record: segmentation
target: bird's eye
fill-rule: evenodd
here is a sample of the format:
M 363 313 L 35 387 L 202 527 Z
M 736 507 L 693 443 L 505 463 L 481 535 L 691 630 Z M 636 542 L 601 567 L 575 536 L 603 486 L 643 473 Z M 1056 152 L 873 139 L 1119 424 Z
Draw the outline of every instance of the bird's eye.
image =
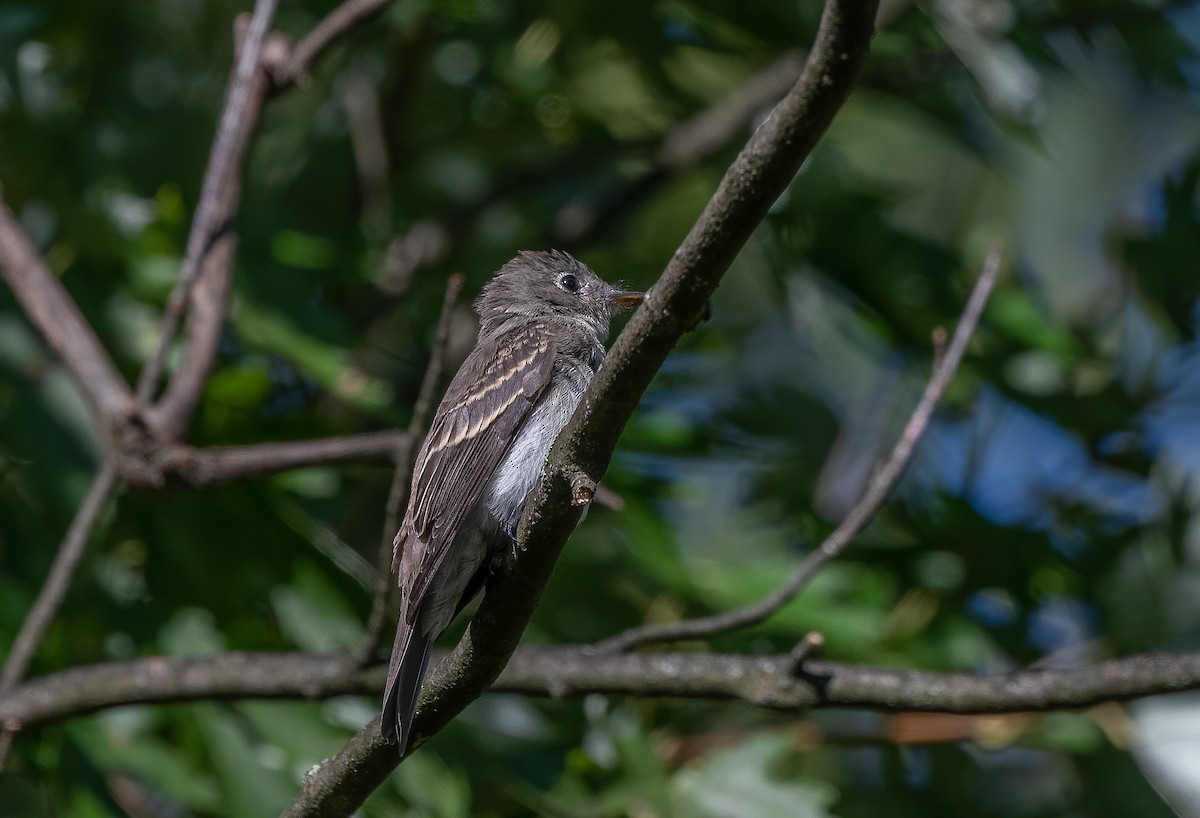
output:
M 579 287 L 579 283 L 577 277 L 572 274 L 565 274 L 559 278 L 558 285 L 565 290 L 573 293 L 578 291 Z

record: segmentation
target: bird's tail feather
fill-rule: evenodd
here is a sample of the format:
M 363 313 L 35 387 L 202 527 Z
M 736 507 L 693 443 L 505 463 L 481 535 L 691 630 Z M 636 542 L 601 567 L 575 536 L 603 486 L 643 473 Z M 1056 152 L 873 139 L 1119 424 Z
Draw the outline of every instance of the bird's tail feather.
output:
M 431 635 L 419 633 L 420 619 L 415 623 L 416 627 L 407 626 L 402 615 L 397 631 L 390 664 L 381 719 L 381 733 L 385 738 L 398 742 L 402 754 L 407 751 L 417 699 L 428 662 L 432 639 Z

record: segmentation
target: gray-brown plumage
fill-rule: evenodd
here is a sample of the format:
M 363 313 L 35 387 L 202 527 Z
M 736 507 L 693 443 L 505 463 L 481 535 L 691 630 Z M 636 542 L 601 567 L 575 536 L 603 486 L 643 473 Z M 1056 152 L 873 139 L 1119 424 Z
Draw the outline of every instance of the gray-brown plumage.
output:
M 449 385 L 415 463 L 408 508 L 394 543 L 393 567 L 402 593 L 400 619 L 392 654 L 381 721 L 381 733 L 407 749 L 417 699 L 432 644 L 480 587 L 493 558 L 510 545 L 526 502 L 536 484 L 553 441 L 569 419 L 603 359 L 610 320 L 618 310 L 641 302 L 643 296 L 605 283 L 590 268 L 564 252 L 523 252 L 502 267 L 485 286 L 475 305 L 481 321 L 478 342 Z

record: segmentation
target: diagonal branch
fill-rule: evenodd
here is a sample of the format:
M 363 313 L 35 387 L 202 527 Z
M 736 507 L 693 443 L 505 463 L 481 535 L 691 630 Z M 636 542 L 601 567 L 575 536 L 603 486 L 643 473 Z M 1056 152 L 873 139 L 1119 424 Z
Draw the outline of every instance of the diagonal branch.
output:
M 877 468 L 859 502 L 821 544 L 802 561 L 788 581 L 760 601 L 736 610 L 701 618 L 655 624 L 631 629 L 599 642 L 594 649 L 601 653 L 626 651 L 640 644 L 706 638 L 728 631 L 753 625 L 765 620 L 794 598 L 822 566 L 842 553 L 879 510 L 904 472 L 958 368 L 979 321 L 999 272 L 1002 255 L 997 246 L 990 252 L 948 347 L 939 357 L 923 393 L 891 453 Z
M 15 686 L 24 676 L 49 628 L 62 605 L 72 578 L 81 560 L 94 528 L 118 483 L 117 468 L 109 461 L 104 464 L 95 478 L 60 544 L 48 575 L 22 624 L 0 671 L 0 694 Z M 14 732 L 0 721 L 0 772 L 2 772 L 13 744 Z
M 1069 668 L 1024 670 L 993 675 L 880 668 L 836 662 L 809 661 L 802 676 L 789 673 L 790 655 L 749 656 L 729 654 L 646 652 L 598 656 L 583 646 L 519 648 L 491 690 L 557 699 L 578 698 L 597 693 L 650 698 L 739 701 L 750 706 L 784 713 L 823 708 L 850 708 L 883 711 L 989 714 L 1077 709 L 1167 693 L 1200 689 L 1200 652 L 1142 654 Z M 284 699 L 320 700 L 347 695 L 377 696 L 383 685 L 385 666 L 359 668 L 350 654 L 226 652 L 212 657 L 152 657 L 73 668 L 36 679 L 0 694 L 0 728 L 23 731 L 120 706 L 220 700 Z
M 88 540 L 117 483 L 116 470 L 110 463 L 103 466 L 91 485 L 60 546 L 48 576 L 24 621 L 7 657 L 0 678 L 0 691 L 9 688 L 23 677 L 38 647 L 61 605 L 76 567 L 82 557 Z
M 134 412 L 134 396 L 91 327 L 59 279 L 45 262 L 7 205 L 0 201 L 0 271 L 26 315 L 70 370 L 82 389 L 100 426 L 110 428 L 125 420 Z
M 136 395 L 144 403 L 152 400 L 179 326 L 191 303 L 189 334 L 183 358 L 158 405 L 150 412 L 150 421 L 166 439 L 177 439 L 185 429 L 211 370 L 222 331 L 234 263 L 235 239 L 233 224 L 241 194 L 243 165 L 267 95 L 268 81 L 262 62 L 268 33 L 278 0 L 256 0 L 254 12 L 240 45 L 236 67 L 230 83 L 202 183 L 200 199 L 194 215 L 179 276 L 163 315 L 156 349 L 139 376 Z M 274 41 L 282 49 L 282 41 Z
M 21 626 L 0 672 L 0 695 L 15 686 L 24 676 L 61 605 L 96 523 L 118 482 L 116 467 L 109 462 L 104 464 L 94 480 L 59 547 L 47 578 Z M 0 721 L 0 772 L 4 768 L 13 743 L 14 731 Z
M 554 445 L 540 485 L 523 516 L 519 539 L 523 552 L 496 576 L 459 646 L 429 674 L 413 728 L 416 744 L 433 734 L 491 685 L 510 658 L 548 579 L 559 552 L 579 518 L 578 499 L 589 497 L 607 466 L 620 433 L 649 382 L 680 337 L 694 326 L 725 271 L 770 207 L 787 186 L 850 92 L 872 36 L 876 3 L 871 0 L 827 0 L 815 44 L 800 79 L 740 153 L 695 225 L 616 343 L 572 419 Z M 306 775 L 301 793 L 284 814 L 294 816 L 350 814 L 400 761 L 396 749 L 380 738 L 377 723 L 366 727 L 336 755 Z

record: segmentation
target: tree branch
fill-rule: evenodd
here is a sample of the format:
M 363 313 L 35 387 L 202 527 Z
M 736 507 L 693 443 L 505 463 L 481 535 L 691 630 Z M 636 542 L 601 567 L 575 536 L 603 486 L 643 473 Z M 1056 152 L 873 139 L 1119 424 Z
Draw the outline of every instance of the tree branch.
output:
M 579 518 L 580 510 L 572 505 L 571 476 L 584 475 L 594 485 L 607 466 L 622 428 L 654 374 L 678 339 L 697 322 L 726 269 L 793 176 L 848 95 L 873 33 L 875 1 L 827 0 L 813 51 L 799 80 L 740 153 L 696 224 L 619 338 L 572 419 L 553 447 L 540 486 L 525 512 L 518 537 L 523 553 L 496 576 L 459 646 L 427 678 L 414 724 L 415 746 L 438 730 L 492 684 L 508 661 L 541 594 L 560 550 Z M 366 727 L 334 757 L 307 774 L 300 794 L 285 814 L 292 816 L 343 816 L 356 808 L 399 762 L 399 753 L 379 736 L 377 723 Z
M 137 396 L 144 403 L 152 399 L 179 326 L 191 303 L 188 338 L 183 356 L 162 397 L 147 417 L 163 438 L 177 440 L 187 426 L 214 363 L 218 344 L 222 333 L 234 263 L 236 236 L 233 225 L 241 195 L 243 166 L 266 99 L 268 80 L 263 65 L 264 49 L 278 0 L 256 0 L 254 12 L 238 49 L 237 64 L 230 83 L 203 180 L 200 198 L 193 219 L 179 276 L 166 305 L 156 349 L 138 377 Z M 286 48 L 282 39 L 273 39 L 271 53 L 280 60 Z
M 0 691 L 9 688 L 23 677 L 38 647 L 61 605 L 93 529 L 117 482 L 115 467 L 107 462 L 96 476 L 61 543 L 47 578 L 27 615 L 7 657 L 0 678 Z
M 596 693 L 652 698 L 738 701 L 754 707 L 784 712 L 826 708 L 978 714 L 1065 710 L 1200 688 L 1200 652 L 1144 654 L 1066 669 L 1029 669 L 994 676 L 879 668 L 837 662 L 809 661 L 799 677 L 790 673 L 790 655 L 752 656 L 721 654 L 643 652 L 597 656 L 585 646 L 520 648 L 490 690 L 558 699 L 577 698 Z M 26 682 L 0 695 L 0 727 L 11 731 L 26 730 L 120 706 L 220 700 L 279 699 L 320 700 L 343 695 L 378 695 L 387 669 L 382 665 L 358 668 L 351 654 L 228 653 L 198 659 L 153 657 L 73 668 Z
M 93 330 L 59 279 L 43 260 L 31 240 L 6 204 L 0 199 L 0 271 L 26 315 L 73 374 L 90 405 L 100 427 L 110 429 L 127 419 L 135 410 L 135 401 L 132 393 Z
M 295 441 L 265 443 L 237 446 L 197 448 L 188 446 L 175 446 L 166 451 L 162 465 L 170 480 L 195 488 L 221 484 L 240 479 L 258 477 L 297 468 L 376 460 L 398 462 L 406 457 L 412 438 L 405 432 L 387 430 L 351 435 Z
M 948 347 L 938 356 L 931 376 L 899 439 L 888 456 L 877 468 L 858 503 L 814 551 L 809 553 L 786 582 L 762 600 L 739 609 L 711 616 L 633 628 L 597 643 L 596 652 L 622 652 L 644 643 L 708 638 L 723 632 L 754 625 L 767 619 L 796 596 L 822 566 L 839 556 L 877 513 L 903 474 L 959 366 L 998 276 L 1002 258 L 999 246 L 990 251 Z

